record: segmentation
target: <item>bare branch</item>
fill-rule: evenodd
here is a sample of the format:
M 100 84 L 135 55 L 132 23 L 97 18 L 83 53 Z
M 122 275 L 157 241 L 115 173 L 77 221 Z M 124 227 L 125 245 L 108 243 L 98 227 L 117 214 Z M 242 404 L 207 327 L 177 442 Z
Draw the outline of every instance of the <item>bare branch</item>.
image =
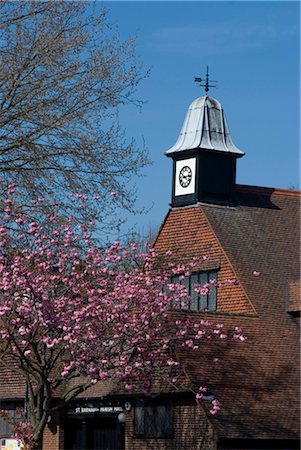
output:
M 80 190 L 90 198 L 96 194 L 102 199 L 97 209 L 98 220 L 105 224 L 106 218 L 124 208 L 135 212 L 135 185 L 132 180 L 148 162 L 145 148 L 138 149 L 134 141 L 126 142 L 118 121 L 117 109 L 128 103 L 141 105 L 135 97 L 136 87 L 146 75 L 135 53 L 135 38 L 121 41 L 117 29 L 108 24 L 107 11 L 97 4 L 94 12 L 91 4 L 84 2 L 44 1 L 46 2 L 1 2 L 0 27 L 0 167 L 1 177 L 9 181 L 16 181 L 21 185 L 24 203 L 37 195 L 44 197 L 46 206 L 59 198 L 61 214 L 67 214 L 70 209 L 68 194 Z M 95 208 L 88 201 L 85 208 L 77 213 L 91 218 Z M 111 191 L 119 193 L 112 203 L 110 195 Z

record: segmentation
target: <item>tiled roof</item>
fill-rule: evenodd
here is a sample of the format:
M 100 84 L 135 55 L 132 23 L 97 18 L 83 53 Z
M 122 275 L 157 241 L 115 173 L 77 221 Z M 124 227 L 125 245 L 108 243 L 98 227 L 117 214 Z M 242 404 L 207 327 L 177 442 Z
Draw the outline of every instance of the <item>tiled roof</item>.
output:
M 212 259 L 221 258 L 221 272 L 224 263 L 236 274 L 241 290 L 233 293 L 241 296 L 241 301 L 235 304 L 235 295 L 229 294 L 228 314 L 218 305 L 218 314 L 210 314 L 210 318 L 224 323 L 226 328 L 240 326 L 248 337 L 246 342 L 235 344 L 229 341 L 203 348 L 200 354 L 185 355 L 187 370 L 193 383 L 206 381 L 221 402 L 223 407 L 217 417 L 212 419 L 222 437 L 241 438 L 296 438 L 299 431 L 299 335 L 298 318 L 286 312 L 293 285 L 299 281 L 300 253 L 299 211 L 300 195 L 296 192 L 244 186 L 237 186 L 237 205 L 232 207 L 204 204 L 170 210 L 156 239 L 156 246 L 161 252 L 171 248 L 179 258 L 185 259 L 206 254 Z M 212 361 L 214 355 L 221 359 L 216 366 Z M 243 315 L 237 316 L 239 306 Z M 245 309 L 248 303 L 250 310 Z
M 25 387 L 25 382 L 20 374 L 10 369 L 11 365 L 7 366 L 2 364 L 0 366 L 0 401 L 2 400 L 23 399 L 25 395 L 26 388 Z M 1 404 L 0 407 L 1 410 Z
M 78 394 L 76 398 L 84 399 L 88 398 L 92 398 L 103 397 L 108 395 L 114 392 L 114 385 L 112 381 L 108 380 L 98 382 L 97 384 L 92 385 L 79 394 Z M 70 380 L 66 383 L 62 383 L 59 388 L 57 388 L 55 392 L 54 397 L 58 398 L 63 396 L 67 392 L 72 389 L 74 389 L 81 386 L 89 383 L 89 378 L 83 376 L 81 377 L 76 377 Z

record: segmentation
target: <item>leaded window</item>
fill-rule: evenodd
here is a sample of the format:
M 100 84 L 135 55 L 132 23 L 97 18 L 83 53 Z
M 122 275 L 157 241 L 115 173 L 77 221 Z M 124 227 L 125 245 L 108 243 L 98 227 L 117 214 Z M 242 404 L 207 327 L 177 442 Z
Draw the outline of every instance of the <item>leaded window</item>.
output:
M 186 287 L 187 293 L 190 298 L 187 302 L 182 302 L 179 309 L 183 309 L 195 311 L 216 311 L 217 303 L 217 290 L 216 286 L 217 276 L 217 270 L 212 270 L 210 271 L 206 271 L 194 272 L 184 278 L 180 276 L 175 276 L 171 277 L 171 283 L 179 283 Z M 195 291 L 195 287 L 199 286 L 203 289 Z
M 135 435 L 143 437 L 156 438 L 173 438 L 173 411 L 172 402 L 170 398 L 160 399 L 149 399 L 144 398 L 136 400 L 135 411 Z
M 0 416 L 0 437 L 11 437 L 13 432 L 13 426 L 12 421 L 17 419 L 20 418 L 20 411 L 17 411 L 17 408 L 21 408 L 23 406 L 22 402 L 6 401 L 0 401 L 0 410 L 2 410 L 6 412 L 9 417 L 9 419 Z

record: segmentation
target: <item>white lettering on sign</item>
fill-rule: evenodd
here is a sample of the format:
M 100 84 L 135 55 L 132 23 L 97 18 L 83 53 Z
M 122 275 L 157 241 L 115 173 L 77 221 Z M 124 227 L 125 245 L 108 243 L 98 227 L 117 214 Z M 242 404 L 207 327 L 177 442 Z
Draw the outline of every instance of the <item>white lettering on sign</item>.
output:
M 88 407 L 82 406 L 84 407 L 77 407 L 75 408 L 75 412 L 76 414 L 95 413 L 95 412 L 104 413 L 123 412 L 123 408 L 120 406 L 110 406 L 92 407 Z

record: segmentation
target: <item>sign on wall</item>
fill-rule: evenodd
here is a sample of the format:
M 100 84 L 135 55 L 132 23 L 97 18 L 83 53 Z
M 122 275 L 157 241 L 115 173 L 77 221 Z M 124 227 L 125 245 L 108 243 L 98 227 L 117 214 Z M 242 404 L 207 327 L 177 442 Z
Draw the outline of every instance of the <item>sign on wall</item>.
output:
M 96 401 L 94 402 L 78 403 L 70 404 L 67 410 L 67 414 L 72 416 L 83 415 L 111 414 L 118 414 L 124 411 L 128 411 L 131 409 L 131 405 L 129 401 L 124 402 L 118 401 L 102 402 Z

